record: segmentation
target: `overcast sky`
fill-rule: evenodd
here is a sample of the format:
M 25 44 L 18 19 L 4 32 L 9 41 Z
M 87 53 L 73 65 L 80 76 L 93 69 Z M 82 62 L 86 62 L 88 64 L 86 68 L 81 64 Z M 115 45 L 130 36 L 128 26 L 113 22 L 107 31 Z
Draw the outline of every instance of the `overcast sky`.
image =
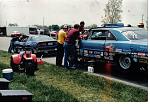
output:
M 0 0 L 0 26 L 8 25 L 10 23 L 16 23 L 21 26 L 34 25 L 34 24 L 43 25 L 43 19 L 45 25 L 58 24 L 60 25 L 65 24 L 69 24 L 74 25 L 72 24 L 78 23 L 82 20 L 86 21 L 86 25 L 94 24 L 101 25 L 101 17 L 104 16 L 104 12 L 105 4 L 109 1 L 107 0 Z M 144 22 L 148 20 L 147 19 L 148 5 L 147 0 L 123 0 L 123 4 L 122 11 L 123 9 L 122 18 L 122 23 L 136 25 L 142 20 L 142 13 L 144 16 Z

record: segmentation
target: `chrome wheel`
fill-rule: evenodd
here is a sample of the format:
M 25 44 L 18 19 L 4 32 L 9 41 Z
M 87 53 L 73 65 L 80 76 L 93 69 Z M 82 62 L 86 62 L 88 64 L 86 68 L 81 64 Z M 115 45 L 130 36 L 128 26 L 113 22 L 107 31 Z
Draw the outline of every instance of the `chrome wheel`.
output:
M 131 67 L 131 58 L 127 56 L 121 56 L 119 59 L 119 64 L 122 69 L 127 70 Z

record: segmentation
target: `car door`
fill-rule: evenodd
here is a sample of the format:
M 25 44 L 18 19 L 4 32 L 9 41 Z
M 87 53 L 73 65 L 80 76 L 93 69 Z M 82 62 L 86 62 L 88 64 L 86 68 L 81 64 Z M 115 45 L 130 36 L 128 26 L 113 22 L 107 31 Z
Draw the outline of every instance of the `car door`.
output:
M 83 52 L 79 54 L 81 54 L 88 57 L 95 57 L 100 54 L 103 56 L 102 54 L 103 54 L 105 44 L 106 40 L 106 33 L 105 35 L 106 30 L 102 30 L 98 29 L 100 30 L 92 30 L 90 35 L 87 40 L 81 40 L 80 44 L 79 48 L 80 46 L 80 52 Z
M 104 59 L 109 60 L 113 60 L 114 58 L 114 49 L 115 49 L 117 45 L 115 44 L 117 44 L 117 40 L 115 36 L 113 35 L 115 34 L 110 33 L 112 32 L 108 30 L 106 31 L 105 32 L 106 40 L 104 44 Z

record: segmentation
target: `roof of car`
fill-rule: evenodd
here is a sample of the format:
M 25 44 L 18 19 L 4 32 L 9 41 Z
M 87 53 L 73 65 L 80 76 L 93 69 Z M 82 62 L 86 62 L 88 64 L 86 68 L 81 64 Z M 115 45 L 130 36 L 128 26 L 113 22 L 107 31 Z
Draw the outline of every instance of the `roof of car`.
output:
M 107 27 L 97 27 L 99 28 L 94 28 L 91 30 L 115 30 L 120 31 L 133 30 L 139 30 L 143 28 L 133 27 L 111 27 L 113 28 Z

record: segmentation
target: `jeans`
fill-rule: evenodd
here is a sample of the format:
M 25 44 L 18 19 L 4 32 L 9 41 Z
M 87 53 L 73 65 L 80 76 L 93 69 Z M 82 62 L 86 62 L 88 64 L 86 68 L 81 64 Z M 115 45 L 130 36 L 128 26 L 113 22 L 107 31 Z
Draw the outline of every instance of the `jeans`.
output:
M 61 44 L 57 42 L 57 49 L 56 62 L 57 67 L 58 66 L 62 66 L 62 62 L 64 54 L 64 49 L 63 44 Z
M 77 63 L 77 58 L 76 49 L 75 45 L 70 45 L 65 42 L 64 45 L 64 55 L 65 53 L 64 58 L 64 67 L 68 68 L 73 66 L 76 67 Z

